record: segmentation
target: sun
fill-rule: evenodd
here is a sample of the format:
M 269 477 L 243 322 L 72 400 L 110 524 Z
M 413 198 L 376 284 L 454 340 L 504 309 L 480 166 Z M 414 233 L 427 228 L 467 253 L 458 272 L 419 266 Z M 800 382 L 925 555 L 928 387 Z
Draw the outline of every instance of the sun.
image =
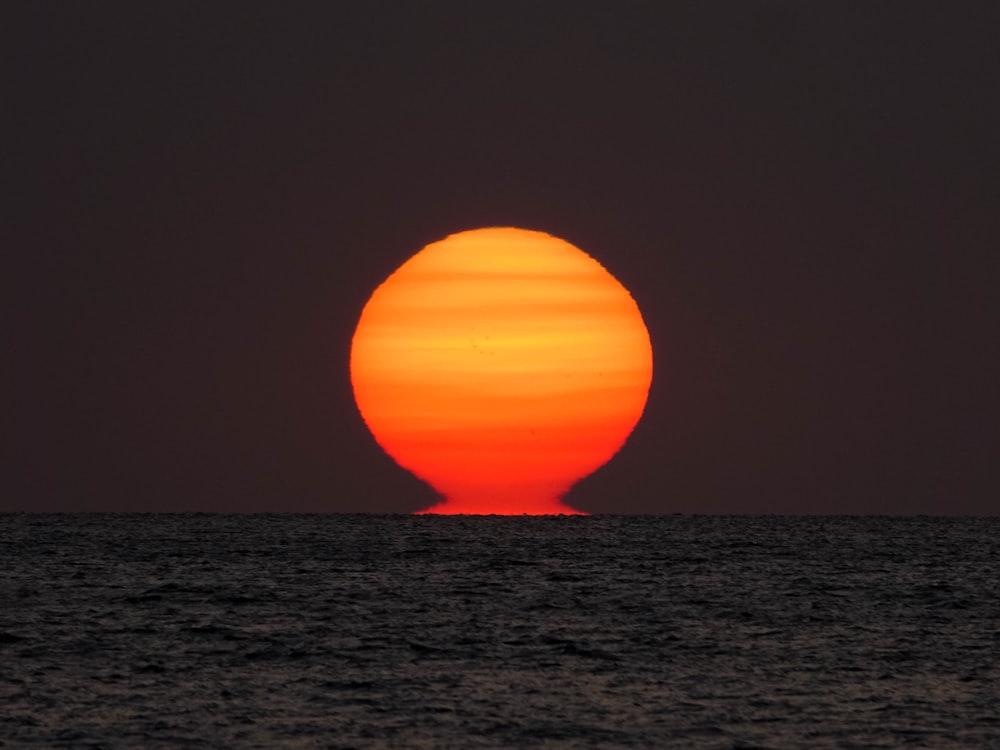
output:
M 422 512 L 450 514 L 578 514 L 561 499 L 574 482 L 603 465 L 620 449 L 644 411 L 652 375 L 652 353 L 648 333 L 636 303 L 626 289 L 592 257 L 563 240 L 542 232 L 495 226 L 453 234 L 424 248 L 398 268 L 372 295 L 363 310 L 351 344 L 351 378 L 358 410 L 379 444 L 396 462 L 433 486 L 445 499 Z

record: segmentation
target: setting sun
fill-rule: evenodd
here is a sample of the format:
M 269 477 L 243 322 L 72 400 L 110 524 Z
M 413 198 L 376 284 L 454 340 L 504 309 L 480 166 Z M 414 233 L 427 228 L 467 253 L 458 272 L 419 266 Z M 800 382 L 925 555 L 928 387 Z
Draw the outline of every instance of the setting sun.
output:
M 579 514 L 560 499 L 573 483 L 608 461 L 621 447 L 643 412 L 651 380 L 652 356 L 648 334 L 637 306 L 628 291 L 595 260 L 567 242 L 544 233 L 512 228 L 488 228 L 454 234 L 416 253 L 374 291 L 363 311 L 352 342 L 351 377 L 358 408 L 377 441 L 398 463 L 439 490 L 445 500 L 422 512 L 484 514 Z

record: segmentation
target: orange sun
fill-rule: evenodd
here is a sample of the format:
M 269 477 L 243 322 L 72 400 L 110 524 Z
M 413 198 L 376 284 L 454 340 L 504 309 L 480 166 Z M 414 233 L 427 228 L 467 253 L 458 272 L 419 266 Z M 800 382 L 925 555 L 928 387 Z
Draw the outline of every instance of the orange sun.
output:
M 503 514 L 577 514 L 560 499 L 573 483 L 608 461 L 619 450 L 643 412 L 651 380 L 652 356 L 648 333 L 630 293 L 594 259 L 567 242 L 544 233 L 513 228 L 488 228 L 454 234 L 416 253 L 375 290 L 363 311 L 352 342 L 351 377 L 358 409 L 378 442 L 399 464 L 432 485 L 446 498 L 422 513 Z

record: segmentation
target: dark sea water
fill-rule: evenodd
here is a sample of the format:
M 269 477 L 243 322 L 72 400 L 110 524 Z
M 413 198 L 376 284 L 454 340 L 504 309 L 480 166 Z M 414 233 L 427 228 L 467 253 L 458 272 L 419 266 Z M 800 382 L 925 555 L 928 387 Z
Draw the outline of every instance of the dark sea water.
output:
M 0 746 L 34 748 L 606 748 L 1000 747 L 1000 519 L 716 517 L 599 517 L 509 518 L 404 516 L 0 515 Z

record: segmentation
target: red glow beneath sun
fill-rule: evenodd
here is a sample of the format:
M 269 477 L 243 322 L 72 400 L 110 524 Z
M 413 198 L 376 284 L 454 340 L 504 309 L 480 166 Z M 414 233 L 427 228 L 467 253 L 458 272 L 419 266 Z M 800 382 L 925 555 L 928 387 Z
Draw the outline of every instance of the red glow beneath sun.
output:
M 479 490 L 446 495 L 448 499 L 421 511 L 416 514 L 463 515 L 588 515 L 572 507 L 547 494 L 538 494 L 533 496 L 529 494 L 512 495 L 508 494 L 495 494 Z

